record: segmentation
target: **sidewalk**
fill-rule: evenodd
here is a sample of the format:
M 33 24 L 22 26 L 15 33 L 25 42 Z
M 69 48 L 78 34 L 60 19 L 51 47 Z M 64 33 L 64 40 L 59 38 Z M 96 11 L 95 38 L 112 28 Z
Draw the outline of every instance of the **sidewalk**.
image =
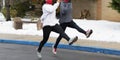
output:
M 91 47 L 102 48 L 109 49 L 120 50 L 120 43 L 110 42 L 103 42 L 99 41 L 87 40 L 80 40 L 80 39 L 73 45 L 84 46 Z M 43 39 L 42 38 L 41 36 L 36 36 L 26 35 L 22 35 L 8 34 L 0 34 L 0 39 L 8 39 L 19 40 L 32 41 L 39 42 Z M 55 43 L 56 39 L 57 38 L 50 37 L 48 41 L 50 43 Z M 60 43 L 61 44 L 67 44 L 67 41 L 63 39 L 62 39 Z

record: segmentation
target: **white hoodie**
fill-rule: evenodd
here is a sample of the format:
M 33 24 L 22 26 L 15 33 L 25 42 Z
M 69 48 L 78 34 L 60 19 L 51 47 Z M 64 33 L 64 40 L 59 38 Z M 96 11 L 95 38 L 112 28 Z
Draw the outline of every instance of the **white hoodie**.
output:
M 54 26 L 55 24 L 59 24 L 59 23 L 56 17 L 56 9 L 58 8 L 59 4 L 58 2 L 53 5 L 49 4 L 44 4 L 42 8 L 43 13 L 40 19 L 43 24 L 43 28 L 45 26 Z

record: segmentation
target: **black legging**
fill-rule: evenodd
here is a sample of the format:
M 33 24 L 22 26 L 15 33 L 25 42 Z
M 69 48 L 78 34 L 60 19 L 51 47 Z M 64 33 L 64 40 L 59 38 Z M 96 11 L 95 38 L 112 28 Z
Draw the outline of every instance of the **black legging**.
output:
M 65 34 L 61 26 L 57 24 L 54 26 L 47 26 L 43 27 L 43 39 L 40 43 L 39 46 L 38 51 L 41 52 L 42 48 L 46 42 L 47 42 L 51 31 L 53 31 L 60 34 L 61 36 L 62 37 L 69 41 L 71 39 L 67 36 L 66 32 Z
M 59 25 L 63 28 L 64 32 L 67 26 L 68 27 L 69 27 L 77 29 L 77 31 L 82 32 L 80 33 L 86 34 L 86 31 L 85 31 L 81 28 L 73 21 L 70 22 L 66 23 L 63 23 Z M 59 37 L 58 37 L 56 42 L 54 46 L 54 48 L 58 48 L 57 47 L 59 43 L 62 38 L 62 36 L 60 34 Z

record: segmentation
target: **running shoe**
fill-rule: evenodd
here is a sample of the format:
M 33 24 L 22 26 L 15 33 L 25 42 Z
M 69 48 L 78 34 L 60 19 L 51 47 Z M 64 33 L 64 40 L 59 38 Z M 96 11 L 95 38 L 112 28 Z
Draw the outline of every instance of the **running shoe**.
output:
M 55 54 L 56 56 L 57 52 L 57 48 L 54 48 L 54 45 L 52 45 L 52 50 L 53 54 Z
M 93 32 L 93 31 L 94 30 L 90 29 L 86 31 L 86 38 L 89 38 L 90 36 Z
M 77 41 L 78 39 L 77 35 L 76 37 L 73 38 L 68 41 L 69 45 L 71 45 Z

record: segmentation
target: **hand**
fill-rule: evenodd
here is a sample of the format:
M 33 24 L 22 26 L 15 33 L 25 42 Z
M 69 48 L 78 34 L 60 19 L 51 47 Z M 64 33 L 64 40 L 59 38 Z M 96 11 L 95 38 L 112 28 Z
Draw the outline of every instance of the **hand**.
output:
M 60 3 L 61 1 L 62 0 L 58 0 L 56 1 Z
M 37 30 L 38 30 L 42 29 L 43 25 L 43 23 L 41 23 L 41 20 L 38 20 L 37 23 Z
M 42 28 L 43 27 L 43 23 L 42 22 L 40 27 Z

